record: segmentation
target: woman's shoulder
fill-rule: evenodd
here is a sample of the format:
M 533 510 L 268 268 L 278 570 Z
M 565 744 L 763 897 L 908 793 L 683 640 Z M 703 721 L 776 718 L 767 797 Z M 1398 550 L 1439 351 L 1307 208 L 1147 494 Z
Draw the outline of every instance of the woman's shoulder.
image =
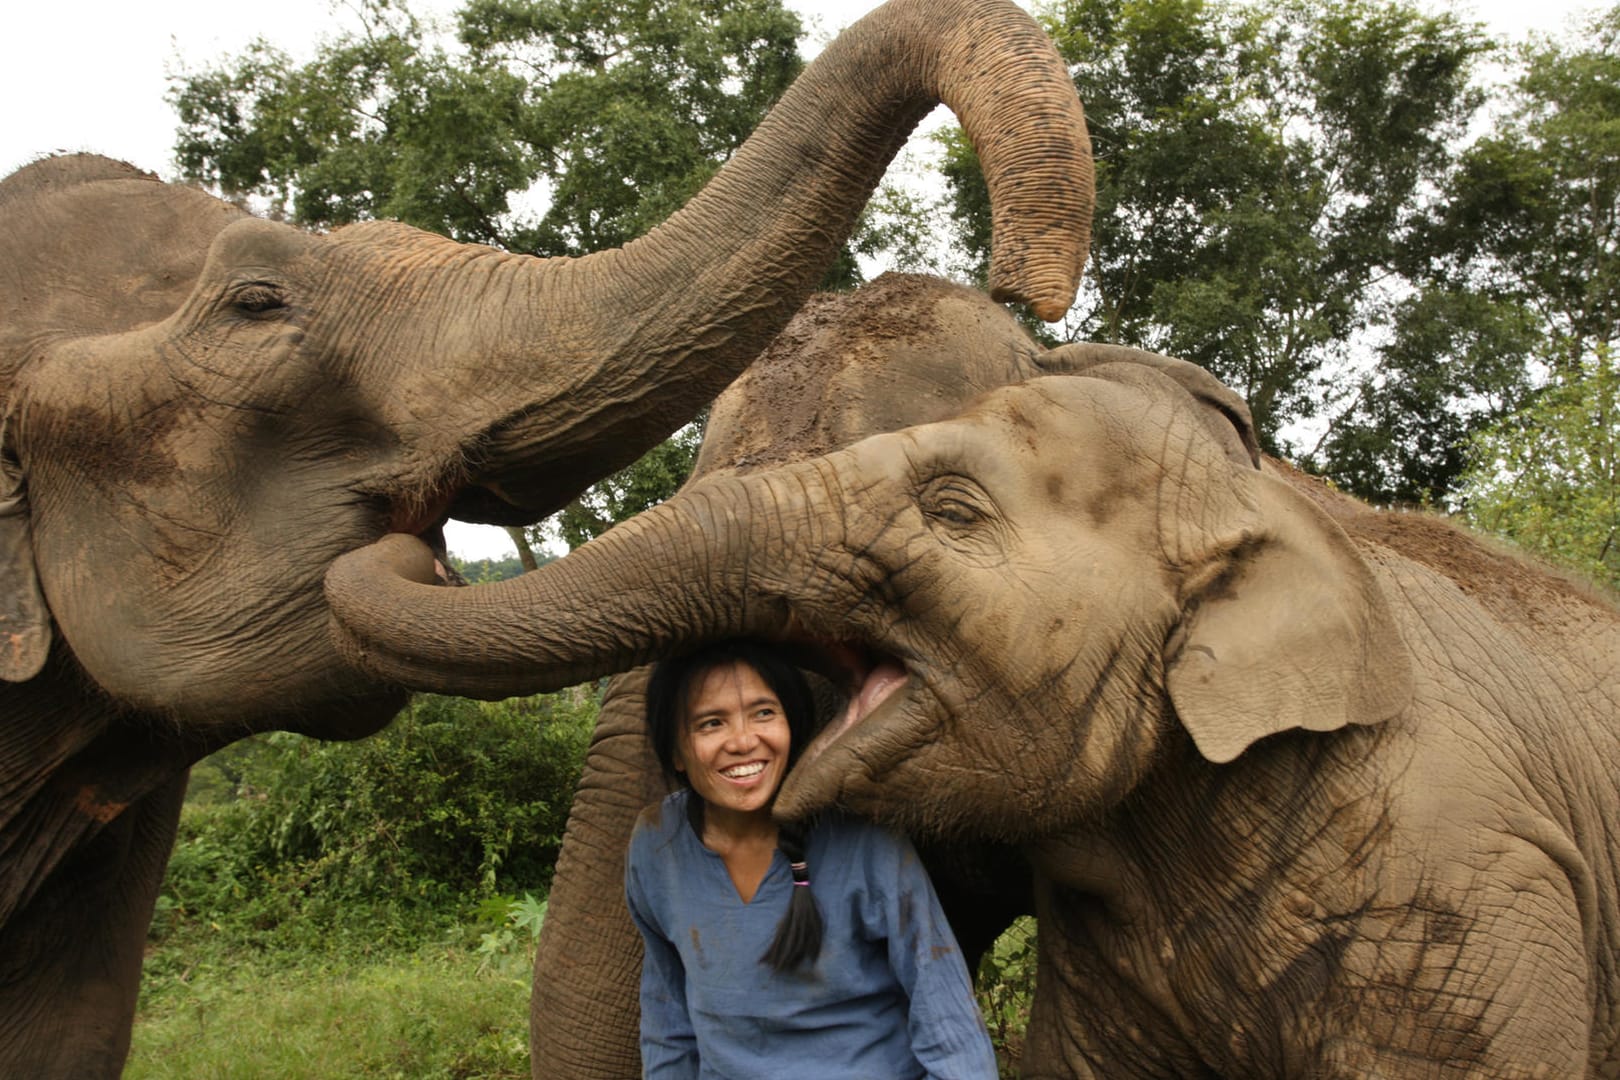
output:
M 638 815 L 632 834 L 632 847 L 639 842 L 665 841 L 677 835 L 679 827 L 687 820 L 687 810 L 686 801 L 690 793 L 684 790 L 671 793 L 659 801 L 644 808 Z
M 910 842 L 905 835 L 877 823 L 840 813 L 831 813 L 820 818 L 812 828 L 812 843 L 842 858 L 860 856 L 869 859 L 915 859 L 916 855 Z

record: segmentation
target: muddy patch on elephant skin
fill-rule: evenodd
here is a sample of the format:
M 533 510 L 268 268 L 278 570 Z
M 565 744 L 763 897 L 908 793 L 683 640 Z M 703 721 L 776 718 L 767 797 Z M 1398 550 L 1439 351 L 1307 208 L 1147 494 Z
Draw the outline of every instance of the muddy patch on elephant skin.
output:
M 156 486 L 173 482 L 179 478 L 180 464 L 166 444 L 179 425 L 184 410 L 179 402 L 169 401 L 158 404 L 127 420 L 112 419 L 103 411 L 82 405 L 62 410 L 37 405 L 29 410 L 26 419 L 30 442 L 37 446 L 50 446 L 52 459 L 72 462 L 97 484 Z
M 952 416 L 982 391 L 1020 380 L 1035 372 L 1036 346 L 1008 312 L 977 291 L 921 275 L 885 274 L 856 293 L 814 295 L 760 358 L 715 402 L 699 461 L 698 471 L 749 469 L 792 462 L 831 452 L 868 436 Z
M 1372 543 L 1435 571 L 1504 619 L 1534 624 L 1574 603 L 1613 610 L 1616 601 L 1589 584 L 1549 566 L 1538 564 L 1489 537 L 1472 532 L 1453 521 L 1427 512 L 1371 509 L 1336 490 L 1325 481 L 1276 459 L 1266 458 L 1266 468 L 1325 511 L 1358 543 Z
M 831 452 L 879 428 L 866 422 L 871 403 L 886 395 L 878 388 L 893 375 L 890 353 L 906 340 L 940 335 L 931 311 L 938 294 L 901 275 L 886 275 L 858 293 L 814 295 L 757 361 L 716 404 L 705 439 L 706 458 L 744 468 L 785 463 Z

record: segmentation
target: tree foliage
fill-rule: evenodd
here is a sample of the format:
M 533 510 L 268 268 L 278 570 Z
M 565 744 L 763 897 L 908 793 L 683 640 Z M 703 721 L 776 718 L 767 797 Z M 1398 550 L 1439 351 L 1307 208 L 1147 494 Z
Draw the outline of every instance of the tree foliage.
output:
M 379 217 L 393 218 L 462 240 L 543 255 L 574 255 L 625 244 L 676 210 L 742 142 L 799 71 L 799 22 L 776 0 L 471 0 L 456 14 L 456 48 L 450 49 L 396 0 L 364 0 L 364 30 L 328 41 L 303 65 L 263 40 L 216 68 L 180 76 L 169 94 L 181 122 L 175 153 L 183 175 L 234 196 L 260 196 L 278 213 L 302 225 L 324 227 Z M 541 214 L 513 210 L 513 200 L 537 184 L 546 204 Z
M 623 521 L 664 500 L 684 483 L 692 469 L 701 440 L 703 421 L 702 417 L 684 427 L 632 465 L 601 481 L 539 528 L 531 530 L 535 542 L 561 540 L 571 550 L 588 542 L 618 522 Z
M 1595 347 L 1620 339 L 1620 7 L 1596 17 L 1568 44 L 1543 37 L 1516 50 L 1515 76 L 1503 92 L 1494 124 L 1486 134 L 1462 151 L 1415 237 L 1414 291 L 1397 306 L 1394 340 L 1380 351 L 1380 366 L 1363 382 L 1359 399 L 1324 445 L 1322 464 L 1362 492 L 1387 500 L 1440 499 L 1465 465 L 1470 435 L 1501 424 L 1532 400 L 1542 368 L 1574 382 L 1593 361 Z
M 1476 434 L 1468 445 L 1468 468 L 1459 492 L 1463 510 L 1473 522 L 1595 579 L 1620 588 L 1620 369 L 1620 6 L 1591 19 L 1584 33 L 1564 44 L 1543 38 L 1521 49 L 1516 99 L 1496 129 L 1470 149 L 1436 229 L 1459 237 L 1459 256 L 1446 272 L 1531 326 L 1531 350 L 1548 376 L 1523 409 Z
M 1465 515 L 1475 526 L 1505 537 L 1555 563 L 1620 590 L 1620 358 L 1604 346 L 1575 371 L 1564 371 L 1524 410 L 1474 435 L 1469 446 L 1470 468 L 1464 473 L 1459 492 Z
M 1318 416 L 1354 338 L 1387 317 L 1389 286 L 1408 261 L 1426 190 L 1444 178 L 1451 143 L 1462 131 L 1480 101 L 1468 78 L 1488 45 L 1478 32 L 1447 15 L 1429 15 L 1410 5 L 1359 0 L 1298 0 L 1264 8 L 1207 0 L 1062 0 L 1044 16 L 1086 105 L 1098 167 L 1099 194 L 1088 292 L 1066 327 L 1067 337 L 1126 343 L 1174 354 L 1201 363 L 1247 397 L 1266 446 L 1278 451 L 1283 424 Z M 946 154 L 957 220 L 967 246 L 982 258 L 989 230 L 981 180 L 965 144 L 956 138 Z
M 1533 312 L 1544 343 L 1540 358 L 1559 371 L 1575 374 L 1592 358 L 1594 348 L 1620 339 L 1620 6 L 1590 20 L 1583 33 L 1566 43 L 1542 38 L 1522 47 L 1511 106 L 1491 133 L 1469 148 L 1443 202 L 1434 229 L 1457 255 L 1445 269 L 1453 280 L 1483 294 L 1516 303 Z

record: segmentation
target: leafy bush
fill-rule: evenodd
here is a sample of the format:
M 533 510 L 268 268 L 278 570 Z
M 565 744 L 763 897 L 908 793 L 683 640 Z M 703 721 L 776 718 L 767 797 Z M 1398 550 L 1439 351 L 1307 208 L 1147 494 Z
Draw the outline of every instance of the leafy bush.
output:
M 1018 1064 L 1022 1053 L 1035 986 L 1037 966 L 1037 923 L 1033 917 L 1021 917 L 1008 927 L 981 959 L 976 981 L 978 1001 L 996 1050 L 1001 1076 L 1010 1080 L 1019 1076 Z
M 296 933 L 360 936 L 375 947 L 416 942 L 478 901 L 527 891 L 546 892 L 597 709 L 594 699 L 567 692 L 491 703 L 435 696 L 421 696 L 381 734 L 355 743 L 325 743 L 284 732 L 265 736 L 200 769 L 235 777 L 235 798 L 188 804 L 153 928 L 157 936 L 186 925 L 254 935 L 286 932 L 297 917 Z
M 1465 515 L 1473 525 L 1506 538 L 1556 564 L 1620 591 L 1620 355 L 1604 345 L 1580 363 L 1565 365 L 1527 408 L 1476 435 L 1468 445 L 1469 468 L 1462 477 L 1459 492 Z

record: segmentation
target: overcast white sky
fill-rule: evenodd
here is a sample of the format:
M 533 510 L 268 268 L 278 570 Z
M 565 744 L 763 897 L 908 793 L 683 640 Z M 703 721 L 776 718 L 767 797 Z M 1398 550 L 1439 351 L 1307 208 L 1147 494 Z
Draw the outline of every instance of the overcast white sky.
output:
M 151 0 L 147 3 L 107 0 L 47 0 L 14 4 L 3 19 L 0 52 L 0 176 L 50 152 L 94 150 L 168 177 L 175 120 L 164 100 L 169 75 L 185 66 L 206 67 L 261 36 L 299 58 L 308 56 L 318 41 L 359 24 L 353 9 L 340 0 L 278 0 L 272 3 L 244 3 L 239 0 Z M 1573 15 L 1607 6 L 1587 0 L 1474 0 L 1448 5 L 1487 24 L 1494 32 L 1518 39 L 1531 30 L 1561 31 Z M 878 0 L 787 0 L 818 36 L 829 36 L 877 5 Z M 474 530 L 469 527 L 451 532 L 450 548 L 465 558 L 511 554 L 510 541 L 500 529 Z M 420 15 L 446 14 L 460 6 L 453 0 L 415 0 L 410 7 Z

